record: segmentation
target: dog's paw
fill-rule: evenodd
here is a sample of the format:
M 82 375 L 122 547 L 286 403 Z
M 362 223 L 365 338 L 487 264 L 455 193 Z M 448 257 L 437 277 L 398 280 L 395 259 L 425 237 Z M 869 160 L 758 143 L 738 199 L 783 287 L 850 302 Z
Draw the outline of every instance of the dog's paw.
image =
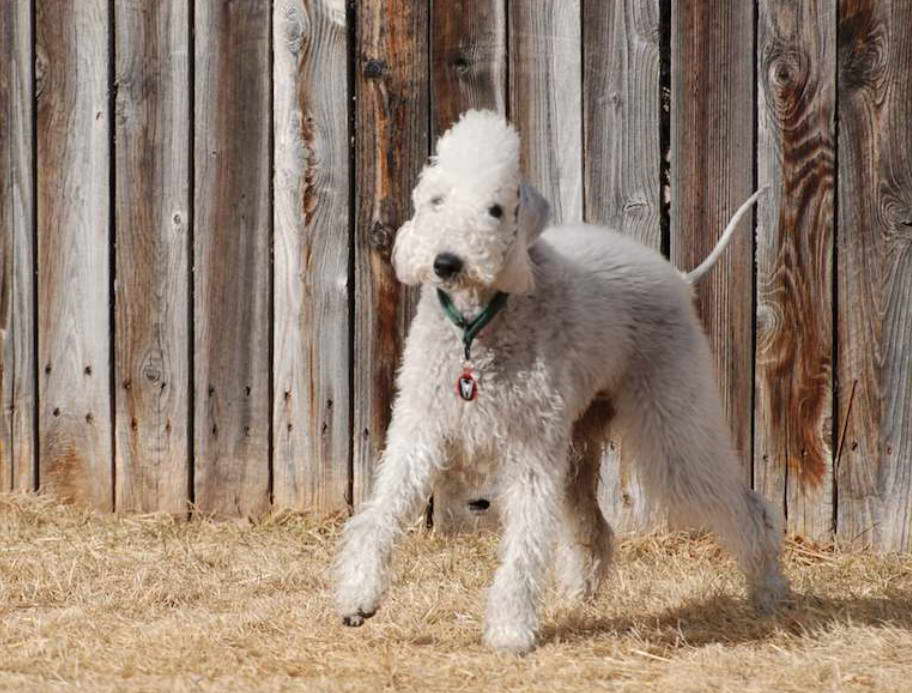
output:
M 362 625 L 376 613 L 379 607 L 379 598 L 362 593 L 358 593 L 352 594 L 350 593 L 346 595 L 337 594 L 337 613 L 341 616 L 343 625 L 351 627 L 358 627 Z
M 527 654 L 535 648 L 536 642 L 535 632 L 532 628 L 500 625 L 490 625 L 486 627 L 483 640 L 485 645 L 500 652 L 521 655 Z
M 751 586 L 751 600 L 756 611 L 762 615 L 768 615 L 774 612 L 781 606 L 786 606 L 792 596 L 787 578 L 781 575 L 776 575 Z
M 342 621 L 345 626 L 352 627 L 358 627 L 364 624 L 365 621 L 373 616 L 377 612 L 373 611 L 365 611 L 358 609 L 355 613 L 342 616 Z

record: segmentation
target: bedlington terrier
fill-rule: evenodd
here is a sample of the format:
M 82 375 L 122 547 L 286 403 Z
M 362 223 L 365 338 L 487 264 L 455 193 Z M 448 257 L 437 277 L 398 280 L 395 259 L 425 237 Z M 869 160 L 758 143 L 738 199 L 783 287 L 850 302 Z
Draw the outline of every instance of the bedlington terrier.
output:
M 780 534 L 775 516 L 743 480 L 715 385 L 708 344 L 693 307 L 692 283 L 712 265 L 758 192 L 737 211 L 712 255 L 695 271 L 685 276 L 654 251 L 610 229 L 578 223 L 546 228 L 548 205 L 532 188 L 520 182 L 518 133 L 499 114 L 470 110 L 437 142 L 437 153 L 423 170 L 413 194 L 414 216 L 397 232 L 392 259 L 399 281 L 422 286 L 420 302 L 406 341 L 387 440 L 370 497 L 345 527 L 335 567 L 337 605 L 346 625 L 359 626 L 376 611 L 389 581 L 391 549 L 403 526 L 427 500 L 434 481 L 453 458 L 494 460 L 502 525 L 501 561 L 488 595 L 483 641 L 496 649 L 524 654 L 535 646 L 539 595 L 546 578 L 550 548 L 557 543 L 557 575 L 564 592 L 583 598 L 593 595 L 611 559 L 612 533 L 597 504 L 599 445 L 607 420 L 636 458 L 639 476 L 650 498 L 663 502 L 677 518 L 714 530 L 739 561 L 756 607 L 769 611 L 789 589 L 779 566 Z

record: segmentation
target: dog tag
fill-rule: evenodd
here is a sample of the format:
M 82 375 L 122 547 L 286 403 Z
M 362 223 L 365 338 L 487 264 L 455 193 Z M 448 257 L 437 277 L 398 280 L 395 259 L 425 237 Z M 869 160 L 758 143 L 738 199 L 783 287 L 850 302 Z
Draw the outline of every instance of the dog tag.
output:
M 470 368 L 466 367 L 457 382 L 457 392 L 462 399 L 466 401 L 473 401 L 477 393 L 477 384 L 473 376 Z

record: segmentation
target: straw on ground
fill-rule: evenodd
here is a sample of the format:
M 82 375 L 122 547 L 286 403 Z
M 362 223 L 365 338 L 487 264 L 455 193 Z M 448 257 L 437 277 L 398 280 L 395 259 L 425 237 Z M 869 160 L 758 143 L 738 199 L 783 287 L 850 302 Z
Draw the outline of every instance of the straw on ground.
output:
M 0 690 L 58 690 L 79 686 L 96 691 L 301 690 L 676 690 L 908 690 L 912 683 L 912 556 L 869 556 L 790 540 L 785 565 L 798 597 L 792 607 L 769 619 L 758 619 L 745 601 L 742 583 L 730 559 L 709 539 L 682 534 L 640 537 L 620 543 L 616 571 L 595 603 L 582 607 L 556 603 L 552 592 L 544 615 L 542 647 L 525 659 L 493 654 L 479 643 L 484 591 L 495 563 L 497 537 L 487 535 L 446 538 L 422 531 L 411 532 L 396 556 L 397 578 L 385 606 L 363 629 L 342 628 L 329 599 L 327 572 L 340 524 L 283 512 L 253 526 L 151 517 L 116 517 L 58 505 L 49 498 L 0 495 Z

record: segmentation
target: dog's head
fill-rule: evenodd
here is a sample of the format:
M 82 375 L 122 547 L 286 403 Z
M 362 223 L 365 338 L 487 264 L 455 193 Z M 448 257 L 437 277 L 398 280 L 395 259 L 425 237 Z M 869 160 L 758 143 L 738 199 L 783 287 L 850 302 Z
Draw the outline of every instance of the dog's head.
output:
M 519 138 L 515 129 L 495 112 L 472 110 L 463 114 L 459 121 L 438 140 L 436 154 L 422 172 L 413 194 L 414 215 L 398 231 L 393 252 L 393 261 L 399 280 L 407 284 L 427 283 L 446 288 L 487 287 L 510 293 L 527 293 L 533 289 L 533 273 L 527 248 L 544 229 L 550 206 L 532 187 L 519 181 Z

